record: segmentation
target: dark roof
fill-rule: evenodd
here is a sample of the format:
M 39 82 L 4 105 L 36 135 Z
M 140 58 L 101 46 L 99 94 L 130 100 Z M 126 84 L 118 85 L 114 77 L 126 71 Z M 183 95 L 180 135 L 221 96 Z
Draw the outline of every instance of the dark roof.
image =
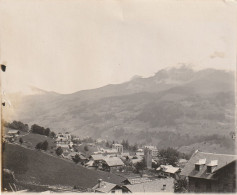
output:
M 192 156 L 185 166 L 183 170 L 181 171 L 181 175 L 192 177 L 194 177 L 206 179 L 214 179 L 214 177 L 213 177 L 217 171 L 228 164 L 229 164 L 237 159 L 237 155 L 220 154 L 208 153 L 196 151 Z M 211 163 L 211 161 L 215 161 L 213 160 L 217 160 L 217 165 L 214 171 L 214 173 L 210 174 L 211 173 L 207 173 L 207 165 Z M 195 164 L 202 159 L 206 159 L 205 162 L 204 166 L 202 167 L 200 171 L 196 171 L 195 168 Z

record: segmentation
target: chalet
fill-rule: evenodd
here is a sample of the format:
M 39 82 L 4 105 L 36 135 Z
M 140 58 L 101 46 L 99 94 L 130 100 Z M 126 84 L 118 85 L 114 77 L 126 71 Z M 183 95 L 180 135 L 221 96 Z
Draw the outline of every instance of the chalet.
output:
M 20 131 L 18 130 L 10 130 L 6 133 L 10 136 L 17 137 L 20 133 Z
M 3 137 L 3 141 L 14 142 L 14 136 L 10 135 L 6 135 Z
M 174 179 L 172 178 L 169 178 L 165 179 L 159 179 L 147 182 L 140 183 L 131 185 L 125 185 L 122 187 L 127 188 L 128 192 L 133 193 L 139 193 L 137 192 L 144 193 L 161 192 L 174 192 Z
M 88 162 L 88 160 L 85 156 L 85 155 L 80 152 L 71 152 L 70 155 L 70 159 L 75 158 L 76 155 L 78 155 L 80 160 L 79 162 L 83 164 L 86 164 L 84 163 Z
M 105 159 L 103 158 L 106 158 L 104 155 L 100 154 L 94 154 L 90 156 L 89 159 L 95 161 L 101 161 Z
M 174 167 L 171 165 L 162 165 L 156 169 L 158 171 L 159 175 L 159 176 L 168 177 L 172 177 L 178 179 L 178 173 L 180 172 L 180 168 L 176 167 Z
M 184 168 L 181 172 L 181 175 L 186 177 L 188 180 L 188 188 L 189 192 L 216 192 L 214 193 L 221 192 L 236 192 L 236 167 L 237 155 L 217 154 L 200 152 L 196 151 L 191 158 L 187 163 Z
M 121 193 L 128 192 L 127 189 L 128 188 L 124 188 L 116 184 L 103 181 L 100 179 L 99 179 L 97 184 L 92 188 L 92 192 L 93 191 L 97 193 Z
M 123 161 L 120 158 L 116 157 L 107 157 L 105 158 L 104 159 L 102 163 L 103 169 L 103 170 L 110 171 L 117 170 L 119 168 L 123 167 L 124 165 Z

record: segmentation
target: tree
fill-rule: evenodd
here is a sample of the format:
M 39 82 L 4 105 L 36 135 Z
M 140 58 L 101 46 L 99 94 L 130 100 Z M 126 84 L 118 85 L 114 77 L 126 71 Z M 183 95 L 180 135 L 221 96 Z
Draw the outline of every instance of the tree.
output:
M 42 144 L 41 147 L 41 149 L 46 151 L 48 148 L 48 143 L 46 139 Z
M 170 148 L 165 149 L 161 149 L 159 152 L 159 156 L 158 156 L 160 160 L 159 161 L 160 164 L 168 164 L 173 166 L 177 166 L 176 165 L 180 156 L 180 154 L 176 149 L 172 148 L 168 147 Z
M 44 129 L 46 128 L 40 126 L 36 124 L 32 125 L 31 128 L 32 133 L 33 133 L 49 136 L 50 134 L 50 129 L 48 128 Z
M 63 152 L 63 151 L 61 147 L 59 147 L 56 149 L 56 153 L 59 157 Z
M 5 127 L 12 128 L 10 129 L 15 129 L 23 131 L 28 132 L 29 130 L 28 124 L 25 124 L 20 121 L 14 121 L 11 123 L 5 122 L 4 120 L 4 123 L 3 123 Z
M 138 148 L 137 144 L 133 144 L 135 145 L 131 146 L 131 150 L 134 152 L 136 152 Z
M 43 142 L 38 142 L 40 143 L 37 143 L 35 148 L 39 150 L 41 149 L 42 143 Z
M 136 163 L 135 166 L 136 172 L 139 173 L 142 171 L 143 173 L 143 171 L 146 167 L 145 163 L 145 159 L 143 157 L 142 161 Z
M 112 147 L 108 141 L 107 141 L 105 145 L 107 148 L 111 148 Z
M 51 131 L 50 133 L 50 137 L 53 138 L 56 136 L 55 132 Z
M 77 154 L 72 158 L 73 160 L 77 165 L 78 161 L 79 163 L 80 161 L 81 160 L 79 155 Z
M 45 135 L 48 136 L 49 136 L 50 132 L 50 129 L 48 128 L 46 128 L 44 132 Z
M 87 145 L 86 146 L 85 144 L 84 149 L 86 152 L 90 150 L 89 149 Z
M 128 150 L 130 146 L 129 145 L 128 140 L 125 141 L 124 139 L 121 144 L 122 144 L 125 150 Z
M 20 144 L 24 143 L 23 142 L 22 136 L 19 140 Z
M 188 191 L 187 188 L 188 188 L 188 184 L 186 179 L 184 178 L 180 178 L 176 180 L 174 184 L 174 191 L 176 192 L 183 193 Z

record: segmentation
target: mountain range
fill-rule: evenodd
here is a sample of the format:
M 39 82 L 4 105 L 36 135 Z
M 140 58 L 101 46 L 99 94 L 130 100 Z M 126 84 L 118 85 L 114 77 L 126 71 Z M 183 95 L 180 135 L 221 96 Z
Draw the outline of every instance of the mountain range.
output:
M 130 81 L 120 84 L 111 84 L 100 88 L 80 91 L 70 94 L 61 94 L 53 92 L 49 92 L 39 89 L 34 89 L 34 93 L 26 96 L 13 94 L 8 97 L 11 101 L 12 105 L 10 109 L 5 108 L 5 116 L 7 120 L 20 120 L 31 125 L 36 124 L 47 127 L 56 132 L 67 131 L 82 137 L 89 136 L 96 138 L 103 138 L 120 141 L 127 138 L 131 143 L 160 144 L 172 143 L 176 146 L 183 146 L 178 140 L 182 141 L 185 137 L 186 142 L 215 134 L 228 137 L 230 132 L 234 131 L 235 125 L 234 115 L 235 113 L 235 77 L 234 72 L 228 72 L 223 70 L 207 69 L 197 71 L 185 66 L 177 68 L 162 69 L 153 76 L 146 78 L 138 76 L 133 77 Z

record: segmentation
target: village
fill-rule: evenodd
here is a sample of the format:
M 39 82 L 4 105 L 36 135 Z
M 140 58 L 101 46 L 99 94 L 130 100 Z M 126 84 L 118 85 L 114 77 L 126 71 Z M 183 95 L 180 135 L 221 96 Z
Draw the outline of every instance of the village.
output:
M 35 146 L 31 144 L 27 144 L 27 136 L 31 135 L 36 137 L 37 134 L 30 132 L 24 132 L 17 130 L 9 130 L 4 137 L 5 143 L 16 144 L 22 147 L 30 148 L 34 150 L 39 150 L 43 152 L 74 163 L 78 166 L 82 166 L 91 170 L 106 172 L 117 176 L 123 178 L 120 183 L 114 183 L 109 180 L 105 181 L 99 178 L 97 184 L 87 190 L 87 192 L 116 193 L 119 192 L 129 193 L 138 192 L 236 192 L 236 173 L 235 175 L 237 155 L 232 155 L 218 154 L 202 152 L 197 150 L 190 157 L 181 155 L 171 148 L 159 150 L 156 146 L 149 145 L 137 146 L 128 148 L 125 141 L 119 143 L 114 141 L 110 142 L 104 139 L 81 138 L 77 136 L 72 135 L 68 132 L 55 134 L 52 138 L 54 146 L 50 150 L 48 146 L 44 149 L 40 148 L 39 143 Z M 41 146 L 44 145 L 41 141 Z M 78 187 L 74 186 L 75 190 Z

